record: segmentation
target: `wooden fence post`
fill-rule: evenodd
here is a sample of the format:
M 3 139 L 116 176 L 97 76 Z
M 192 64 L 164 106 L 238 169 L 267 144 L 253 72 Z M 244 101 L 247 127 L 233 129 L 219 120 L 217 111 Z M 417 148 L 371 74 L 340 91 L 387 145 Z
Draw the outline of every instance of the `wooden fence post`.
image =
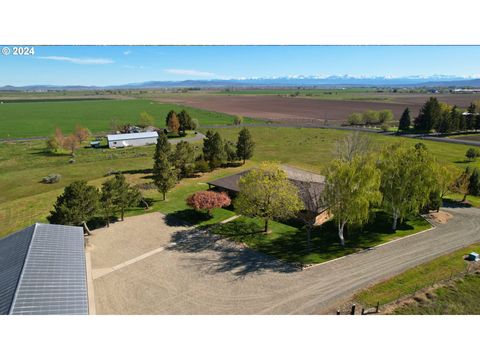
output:
M 336 315 L 340 315 L 340 309 L 337 309 Z
M 351 313 L 351 315 L 355 315 L 355 312 L 356 304 L 352 304 L 351 311 L 350 315 Z
M 376 309 L 376 313 L 380 312 L 379 311 L 379 301 L 377 301 Z

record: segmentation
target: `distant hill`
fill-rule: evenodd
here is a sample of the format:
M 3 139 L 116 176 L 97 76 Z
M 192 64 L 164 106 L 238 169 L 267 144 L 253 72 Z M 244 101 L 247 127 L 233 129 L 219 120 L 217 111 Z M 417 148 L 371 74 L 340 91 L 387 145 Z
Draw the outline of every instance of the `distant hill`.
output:
M 58 85 L 43 85 L 13 86 L 9 85 L 0 87 L 0 91 L 30 91 L 53 90 L 93 90 L 136 89 L 177 88 L 185 88 L 189 87 L 208 88 L 250 87 L 480 87 L 480 79 L 474 79 L 455 76 L 441 75 L 428 76 L 392 77 L 358 77 L 343 75 L 341 76 L 330 76 L 326 77 L 310 76 L 296 76 L 272 78 L 219 79 L 205 80 L 161 81 L 153 81 L 107 86 L 82 86 L 70 85 L 66 86 Z

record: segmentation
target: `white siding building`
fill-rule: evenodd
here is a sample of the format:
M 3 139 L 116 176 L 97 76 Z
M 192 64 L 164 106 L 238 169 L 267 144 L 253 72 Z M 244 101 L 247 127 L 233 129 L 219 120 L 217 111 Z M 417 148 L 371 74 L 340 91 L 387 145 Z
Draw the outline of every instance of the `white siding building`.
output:
M 158 136 L 158 132 L 152 131 L 154 132 L 129 133 L 123 134 L 107 135 L 108 144 L 109 148 L 120 148 L 132 146 L 141 146 L 153 144 L 157 143 Z

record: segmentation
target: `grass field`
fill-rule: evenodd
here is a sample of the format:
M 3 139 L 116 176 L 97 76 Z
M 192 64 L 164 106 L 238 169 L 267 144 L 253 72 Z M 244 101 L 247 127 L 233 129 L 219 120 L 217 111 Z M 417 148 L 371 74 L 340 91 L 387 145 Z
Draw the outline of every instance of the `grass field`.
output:
M 138 119 L 141 112 L 145 111 L 154 116 L 156 126 L 161 127 L 165 126 L 165 120 L 167 113 L 171 110 L 180 111 L 185 108 L 193 118 L 197 118 L 201 125 L 211 125 L 232 124 L 234 116 L 209 111 L 171 104 L 164 104 L 147 100 L 87 100 L 81 99 L 81 101 L 39 101 L 4 103 L 0 103 L 0 138 L 17 138 L 41 136 L 50 136 L 58 126 L 66 133 L 72 132 L 76 125 L 79 124 L 90 129 L 92 133 L 101 133 L 108 132 L 111 127 L 111 120 L 115 118 L 120 122 L 126 122 L 135 123 Z M 245 119 L 246 124 L 255 121 L 251 119 Z
M 473 251 L 480 252 L 480 245 L 476 244 L 447 255 L 438 258 L 425 264 L 418 266 L 392 278 L 358 293 L 355 297 L 355 301 L 361 304 L 365 307 L 370 307 L 376 305 L 378 301 L 382 305 L 387 304 L 401 298 L 412 294 L 417 290 L 430 286 L 434 283 L 448 279 L 452 276 L 467 269 L 468 263 L 463 259 L 464 255 Z
M 75 164 L 68 164 L 69 155 L 53 155 L 45 152 L 45 145 L 43 141 L 26 141 L 22 142 L 0 142 L 0 228 L 0 236 L 30 224 L 35 221 L 44 221 L 55 199 L 65 186 L 74 180 L 82 179 L 100 185 L 107 173 L 114 170 L 131 172 L 132 181 L 138 181 L 143 176 L 142 172 L 152 167 L 153 146 L 121 149 L 101 149 L 83 148 L 78 150 Z M 349 131 L 315 129 L 270 128 L 249 128 L 256 143 L 255 155 L 248 166 L 252 166 L 261 161 L 273 160 L 321 173 L 332 156 L 331 148 L 335 141 L 347 135 Z M 467 165 L 462 162 L 468 145 L 448 144 L 424 141 L 427 146 L 440 161 L 450 162 L 461 168 Z M 152 207 L 161 211 L 185 210 L 184 199 L 189 191 L 207 187 L 204 180 L 189 179 L 184 182 L 204 183 L 196 185 L 189 190 L 180 186 L 169 195 L 170 200 L 164 204 L 159 201 Z M 375 146 L 378 147 L 391 141 L 401 141 L 396 138 L 374 134 L 370 135 Z M 56 184 L 41 184 L 40 179 L 52 173 L 62 174 L 62 180 Z M 218 129 L 222 136 L 235 141 L 239 128 Z M 241 171 L 241 168 L 220 169 L 210 176 L 220 176 L 225 173 Z M 152 190 L 148 190 L 146 196 L 160 200 L 159 194 Z M 479 166 L 479 161 L 469 163 L 470 166 Z M 403 139 L 413 144 L 417 140 Z M 467 197 L 477 204 L 476 198 Z
M 463 278 L 448 286 L 439 288 L 432 292 L 432 298 L 402 306 L 394 310 L 393 314 L 402 315 L 480 315 L 480 303 L 478 300 L 480 296 L 480 274 L 471 274 Z

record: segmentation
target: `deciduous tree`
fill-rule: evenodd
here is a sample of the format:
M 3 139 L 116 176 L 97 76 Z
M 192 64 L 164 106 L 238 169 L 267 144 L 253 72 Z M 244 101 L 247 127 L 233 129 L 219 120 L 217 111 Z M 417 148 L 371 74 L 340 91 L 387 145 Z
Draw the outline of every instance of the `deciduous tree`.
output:
M 90 130 L 84 127 L 82 127 L 79 125 L 78 124 L 75 128 L 73 135 L 78 139 L 78 141 L 80 144 L 88 139 L 91 134 Z
M 265 162 L 256 169 L 252 170 L 240 178 L 239 185 L 240 190 L 234 205 L 237 212 L 244 215 L 254 217 L 261 217 L 264 221 L 264 232 L 268 233 L 269 227 L 269 222 L 273 219 L 286 219 L 291 217 L 301 210 L 303 206 L 298 194 L 296 187 L 288 180 L 286 174 L 277 164 Z
M 228 206 L 231 204 L 231 200 L 229 196 L 225 192 L 205 191 L 200 191 L 190 195 L 187 199 L 187 205 L 197 210 L 206 210 L 211 217 L 211 211 L 216 208 L 220 208 Z
M 155 118 L 152 115 L 147 112 L 141 112 L 139 117 L 138 124 L 139 126 L 144 128 L 149 126 L 153 126 L 155 122 Z
M 379 190 L 380 182 L 380 173 L 376 166 L 372 158 L 365 155 L 354 155 L 349 161 L 338 159 L 333 160 L 328 167 L 326 173 L 326 182 L 323 195 L 325 204 L 327 205 L 330 212 L 333 215 L 338 227 L 338 234 L 341 246 L 345 245 L 344 231 L 345 225 L 360 225 L 364 224 L 369 220 L 372 206 L 379 204 L 381 200 L 381 194 Z
M 168 114 L 166 120 L 166 124 L 170 132 L 174 133 L 178 133 L 179 132 L 180 124 L 176 113 L 174 112 L 176 111 L 171 110 Z

